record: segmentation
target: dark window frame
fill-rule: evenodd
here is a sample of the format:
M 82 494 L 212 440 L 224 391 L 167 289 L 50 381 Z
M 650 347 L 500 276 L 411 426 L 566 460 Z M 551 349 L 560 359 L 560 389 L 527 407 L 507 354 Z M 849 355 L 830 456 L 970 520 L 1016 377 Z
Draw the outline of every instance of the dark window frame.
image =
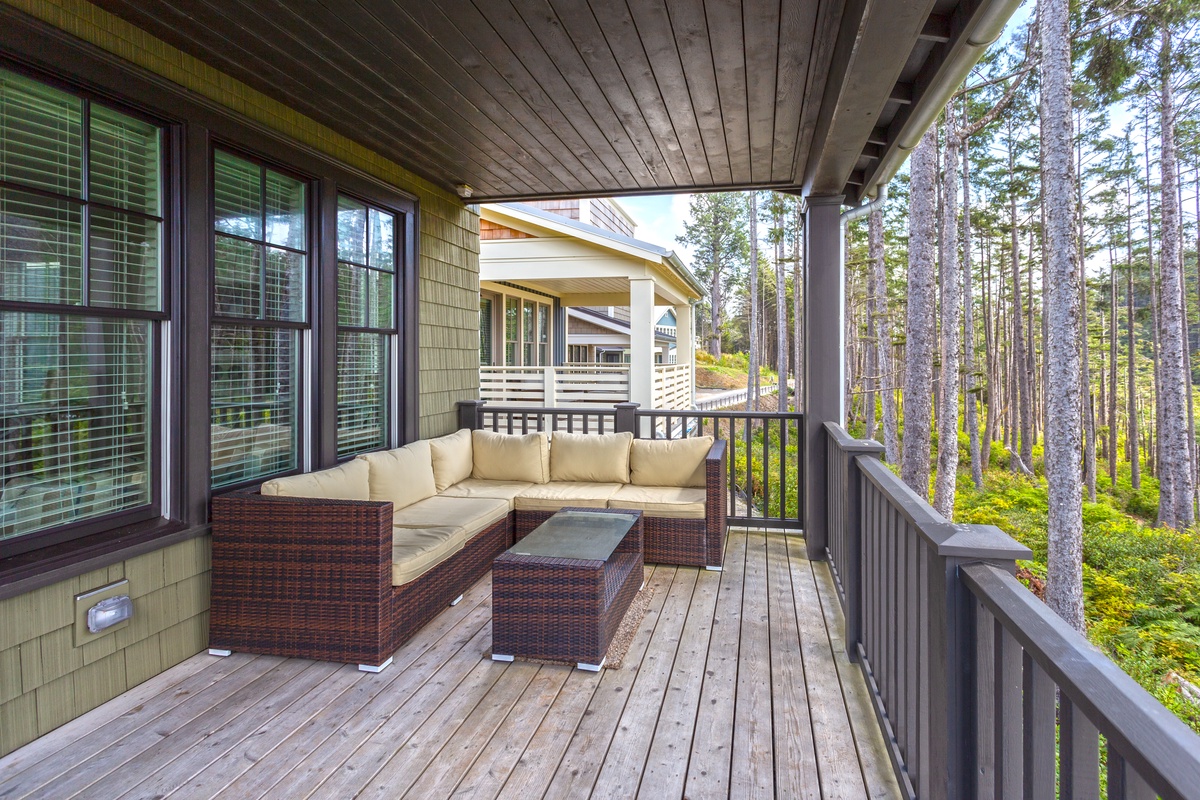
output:
M 15 182 L 0 181 L 0 186 L 53 199 L 65 199 L 81 208 L 81 295 L 79 304 L 49 303 L 0 299 L 0 312 L 40 314 L 77 319 L 123 319 L 144 321 L 148 324 L 150 353 L 146 374 L 149 427 L 147 469 L 149 476 L 149 498 L 148 503 L 0 540 L 0 560 L 27 555 L 45 549 L 69 544 L 106 531 L 124 530 L 160 520 L 165 506 L 163 418 L 174 411 L 165 386 L 164 353 L 168 346 L 168 326 L 174 322 L 172 304 L 180 228 L 169 199 L 179 190 L 175 124 L 168 116 L 152 114 L 142 108 L 14 60 L 0 56 L 0 67 L 83 100 L 81 123 L 81 180 L 86 188 L 90 171 L 91 109 L 94 103 L 157 128 L 160 134 L 159 164 L 160 204 L 158 216 L 93 200 L 89 196 L 77 198 Z M 160 225 L 159 310 L 91 305 L 87 292 L 90 275 L 91 228 L 89 211 L 92 207 L 157 221 Z M 170 339 L 176 338 L 172 327 Z
M 171 264 L 164 277 L 164 307 L 170 309 L 172 334 L 162 355 L 171 366 L 164 376 L 172 426 L 161 432 L 172 461 L 156 474 L 169 473 L 158 494 L 163 504 L 158 517 L 126 525 L 97 520 L 89 535 L 10 557 L 0 552 L 0 597 L 12 596 L 177 541 L 208 532 L 210 490 L 209 377 L 209 267 L 212 255 L 212 216 L 208 207 L 209 154 L 215 141 L 317 177 L 320 188 L 310 205 L 321 208 L 319 227 L 320 247 L 311 260 L 326 259 L 325 249 L 333 244 L 326 200 L 342 190 L 403 213 L 404 245 L 396 279 L 403 291 L 396 311 L 403 324 L 394 371 L 397 377 L 396 439 L 402 444 L 419 437 L 418 281 L 420 204 L 417 195 L 132 64 L 115 55 L 11 7 L 0 5 L 0 64 L 57 87 L 83 94 L 135 116 L 168 125 L 163 151 L 170 154 L 168 174 L 172 181 L 163 198 L 163 212 L 179 235 L 164 236 L 164 263 Z M 321 308 L 333 310 L 333 327 L 322 309 L 311 316 L 314 363 L 310 458 L 314 469 L 335 465 L 336 384 L 326 378 L 336 346 L 336 307 L 327 303 Z M 314 282 L 310 292 L 325 294 L 327 286 Z M 185 269 L 183 264 L 204 264 L 204 269 Z M 329 271 L 312 279 L 325 281 Z

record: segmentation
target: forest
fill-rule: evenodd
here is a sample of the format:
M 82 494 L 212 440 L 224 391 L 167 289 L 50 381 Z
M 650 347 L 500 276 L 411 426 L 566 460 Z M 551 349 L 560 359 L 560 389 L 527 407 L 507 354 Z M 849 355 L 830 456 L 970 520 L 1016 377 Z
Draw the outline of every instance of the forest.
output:
M 1093 0 L 1027 2 L 919 144 L 877 208 L 846 226 L 846 415 L 851 433 L 883 442 L 888 462 L 904 481 L 952 521 L 995 524 L 1033 549 L 1034 561 L 1021 564 L 1021 580 L 1191 726 L 1200 732 L 1200 500 L 1195 407 L 1200 359 L 1200 4 L 1191 0 Z M 803 207 L 789 194 L 755 192 L 694 195 L 682 242 L 692 248 L 694 270 L 710 289 L 697 323 L 697 339 L 712 363 L 744 352 L 751 385 L 764 367 L 792 377 L 791 395 L 802 396 Z

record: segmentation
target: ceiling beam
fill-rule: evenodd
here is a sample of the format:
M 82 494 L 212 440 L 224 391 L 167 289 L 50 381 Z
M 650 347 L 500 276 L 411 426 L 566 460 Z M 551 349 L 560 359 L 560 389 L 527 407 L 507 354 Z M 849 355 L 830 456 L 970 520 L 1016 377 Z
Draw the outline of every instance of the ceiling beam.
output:
M 909 83 L 898 82 L 893 87 L 889 96 L 889 100 L 905 105 L 911 104 L 913 99 L 913 86 Z
M 949 15 L 937 14 L 931 14 L 925 24 L 918 38 L 926 41 L 930 41 L 940 43 L 945 43 L 949 41 L 951 36 L 951 19 Z

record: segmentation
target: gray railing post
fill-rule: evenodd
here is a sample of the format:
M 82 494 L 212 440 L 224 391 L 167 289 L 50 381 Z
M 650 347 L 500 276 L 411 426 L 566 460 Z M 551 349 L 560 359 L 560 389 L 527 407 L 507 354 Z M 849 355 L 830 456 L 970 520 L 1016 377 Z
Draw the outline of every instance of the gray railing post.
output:
M 631 402 L 624 402 L 615 405 L 615 432 L 628 432 L 634 435 L 635 439 L 639 436 L 638 429 L 636 422 L 636 413 L 641 404 Z
M 466 428 L 472 430 L 480 428 L 480 421 L 481 411 L 486 401 L 482 400 L 470 400 L 466 401 L 458 401 L 457 405 L 458 419 L 458 429 Z
M 926 779 L 919 782 L 928 786 L 928 797 L 952 799 L 973 796 L 976 756 L 977 707 L 975 697 L 975 678 L 978 674 L 974 599 L 959 576 L 959 569 L 966 564 L 986 562 L 1015 573 L 1017 559 L 1032 558 L 1031 551 L 994 526 L 944 523 L 946 534 L 931 557 L 928 575 L 928 652 L 930 656 L 928 677 L 930 736 Z
M 845 526 L 844 539 L 846 548 L 844 574 L 842 580 L 846 603 L 846 628 L 845 645 L 848 656 L 852 662 L 859 660 L 857 646 L 862 636 L 862 478 L 858 461 L 860 457 L 882 459 L 886 449 L 879 443 L 872 441 L 864 441 L 847 451 L 843 522 Z

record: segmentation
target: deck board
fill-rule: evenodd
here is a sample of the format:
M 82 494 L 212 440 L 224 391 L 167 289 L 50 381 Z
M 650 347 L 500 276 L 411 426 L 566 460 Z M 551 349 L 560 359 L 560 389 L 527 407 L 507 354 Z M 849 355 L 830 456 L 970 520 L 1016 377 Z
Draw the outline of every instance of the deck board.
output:
M 349 666 L 237 654 L 225 660 L 202 654 L 0 760 L 0 797 L 149 797 L 196 798 L 457 797 L 484 798 L 669 797 L 899 797 L 882 738 L 875 726 L 862 676 L 844 654 L 843 623 L 827 566 L 806 561 L 802 541 L 778 533 L 730 531 L 724 572 L 650 565 L 646 576 L 655 594 L 620 669 L 589 673 L 558 665 L 490 662 L 490 577 L 484 578 L 397 653 L 395 665 L 375 676 Z

